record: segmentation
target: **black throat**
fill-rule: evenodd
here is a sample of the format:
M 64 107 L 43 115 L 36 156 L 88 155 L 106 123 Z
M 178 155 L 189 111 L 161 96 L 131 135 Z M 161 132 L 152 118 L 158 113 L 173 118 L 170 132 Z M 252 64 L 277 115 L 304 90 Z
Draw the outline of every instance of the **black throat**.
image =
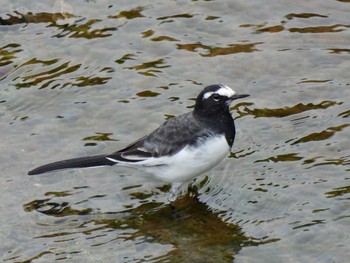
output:
M 232 147 L 235 137 L 235 126 L 234 121 L 230 113 L 228 108 L 224 110 L 216 112 L 204 112 L 197 108 L 193 112 L 194 117 L 201 122 L 210 130 L 215 134 L 224 134 L 226 139 L 229 146 Z

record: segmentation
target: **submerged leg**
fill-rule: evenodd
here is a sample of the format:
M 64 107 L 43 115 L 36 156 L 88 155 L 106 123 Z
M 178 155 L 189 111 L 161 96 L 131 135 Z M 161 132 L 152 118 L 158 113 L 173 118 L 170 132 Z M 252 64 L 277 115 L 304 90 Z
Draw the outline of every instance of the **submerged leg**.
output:
M 170 190 L 169 191 L 168 201 L 171 203 L 169 205 L 170 207 L 173 219 L 178 219 L 181 217 L 176 208 L 174 203 L 177 198 L 181 195 L 183 191 L 182 190 L 184 183 L 173 183 Z
M 168 202 L 173 202 L 179 197 L 185 194 L 187 191 L 188 184 L 185 182 L 186 183 L 180 182 L 182 183 L 173 183 L 169 192 Z

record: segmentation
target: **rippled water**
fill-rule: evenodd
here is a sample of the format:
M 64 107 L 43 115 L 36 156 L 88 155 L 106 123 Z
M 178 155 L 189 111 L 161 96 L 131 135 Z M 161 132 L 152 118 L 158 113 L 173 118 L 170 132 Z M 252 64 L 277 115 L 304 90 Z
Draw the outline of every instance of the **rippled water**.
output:
M 0 13 L 0 109 L 1 155 L 0 258 L 2 262 L 149 262 L 346 262 L 350 257 L 350 152 L 349 148 L 350 124 L 350 44 L 349 1 L 184 1 L 66 1 L 13 1 L 4 0 Z M 213 83 L 225 83 L 238 92 L 248 93 L 252 96 L 233 105 L 232 112 L 236 119 L 237 135 L 232 154 L 218 166 L 196 180 L 195 192 L 175 202 L 176 211 L 172 210 L 167 200 L 168 186 L 148 181 L 139 171 L 110 168 L 68 171 L 33 177 L 26 177 L 27 171 L 40 164 L 67 158 L 114 151 L 154 129 L 167 118 L 190 110 L 194 98 L 203 87 Z

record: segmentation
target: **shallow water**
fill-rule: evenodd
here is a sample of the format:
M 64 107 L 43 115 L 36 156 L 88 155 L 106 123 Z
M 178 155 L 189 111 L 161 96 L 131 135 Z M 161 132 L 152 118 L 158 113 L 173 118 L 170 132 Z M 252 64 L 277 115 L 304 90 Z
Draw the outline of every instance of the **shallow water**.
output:
M 41 4 L 23 0 L 16 3 L 4 0 L 0 14 L 0 130 L 2 138 L 0 160 L 2 166 L 0 220 L 0 258 L 2 262 L 146 262 L 347 262 L 350 256 L 350 165 L 349 137 L 350 133 L 350 87 L 349 72 L 350 64 L 349 1 L 173 1 L 125 1 L 121 3 L 110 1 L 45 1 Z M 231 156 L 195 181 L 196 194 L 187 195 L 175 203 L 176 211 L 172 210 L 167 200 L 168 186 L 148 181 L 140 171 L 108 168 L 59 172 L 35 177 L 26 176 L 27 171 L 38 165 L 67 158 L 115 151 L 154 129 L 167 118 L 191 110 L 193 100 L 203 87 L 213 83 L 224 83 L 238 92 L 252 94 L 249 98 L 239 101 L 231 109 L 236 120 L 237 135 Z

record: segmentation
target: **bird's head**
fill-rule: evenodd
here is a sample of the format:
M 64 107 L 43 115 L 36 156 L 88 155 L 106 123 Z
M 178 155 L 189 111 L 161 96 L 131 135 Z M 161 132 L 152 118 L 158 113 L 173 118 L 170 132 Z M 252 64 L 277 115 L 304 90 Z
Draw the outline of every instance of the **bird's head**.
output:
M 232 101 L 238 99 L 250 96 L 247 94 L 238 94 L 229 87 L 225 85 L 220 84 L 216 84 L 205 87 L 202 92 L 197 96 L 194 112 L 202 116 L 214 116 L 218 114 L 222 114 L 229 111 L 229 107 Z

